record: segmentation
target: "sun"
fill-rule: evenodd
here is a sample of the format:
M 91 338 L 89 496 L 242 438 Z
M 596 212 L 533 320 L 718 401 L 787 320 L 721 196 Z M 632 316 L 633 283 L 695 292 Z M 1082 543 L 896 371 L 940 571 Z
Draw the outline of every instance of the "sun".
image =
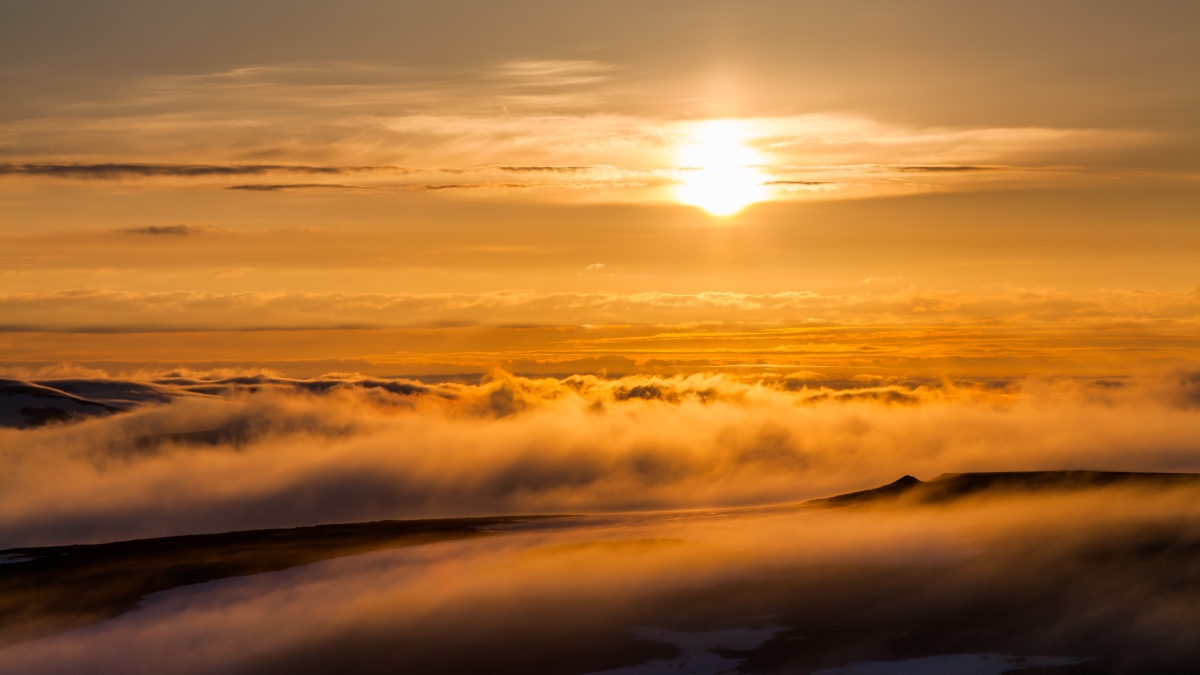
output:
M 677 198 L 680 203 L 696 206 L 715 216 L 733 215 L 751 203 L 765 200 L 767 196 L 764 177 L 757 168 L 763 163 L 759 153 L 744 143 L 752 134 L 744 124 L 734 120 L 713 120 L 696 125 L 689 143 L 679 148 L 679 159 L 683 168 L 682 183 L 677 190 Z

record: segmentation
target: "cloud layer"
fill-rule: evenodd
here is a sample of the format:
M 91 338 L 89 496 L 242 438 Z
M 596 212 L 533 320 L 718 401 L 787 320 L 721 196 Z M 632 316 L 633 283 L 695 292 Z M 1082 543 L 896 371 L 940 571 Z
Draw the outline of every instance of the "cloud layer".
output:
M 745 505 L 792 501 L 881 484 L 907 473 L 928 478 L 946 471 L 1039 469 L 1200 470 L 1200 412 L 1193 375 L 1115 382 L 1016 380 L 976 381 L 830 379 L 808 374 L 741 379 L 724 376 L 528 379 L 497 373 L 479 385 L 334 377 L 295 381 L 267 375 L 225 376 L 181 373 L 142 380 L 145 404 L 121 415 L 30 431 L 0 431 L 6 454 L 0 512 L 0 541 L 8 545 L 92 541 L 151 535 L 377 519 L 472 514 L 559 513 Z M 101 399 L 105 382 L 75 380 L 62 385 Z M 108 384 L 130 405 L 130 383 Z
M 643 292 L 542 292 L 518 289 L 477 293 L 389 293 L 219 292 L 188 291 L 161 292 L 77 289 L 42 292 L 0 292 L 0 313 L 6 318 L 0 329 L 67 331 L 101 328 L 112 330 L 208 330 L 325 328 L 351 325 L 399 328 L 450 322 L 489 325 L 553 323 L 559 325 L 641 323 L 681 326 L 692 322 L 766 324 L 783 329 L 790 323 L 810 326 L 832 323 L 842 325 L 937 324 L 999 322 L 1047 325 L 1130 322 L 1170 322 L 1190 324 L 1200 319 L 1200 286 L 1183 292 L 1106 289 L 1085 293 L 1010 286 L 976 293 L 897 287 L 840 294 L 797 291 L 762 293 L 707 291 L 697 293 Z M 215 228 L 175 225 L 126 231 L 154 235 L 226 234 Z M 589 272 L 605 266 L 592 264 Z
M 704 116 L 641 111 L 629 87 L 619 84 L 620 67 L 596 61 L 516 59 L 474 72 L 450 73 L 358 63 L 253 66 L 202 75 L 153 76 L 127 83 L 117 96 L 80 103 L 65 114 L 58 108 L 6 124 L 0 141 L 0 178 L 138 180 L 145 187 L 203 187 L 268 192 L 356 189 L 398 193 L 430 190 L 482 194 L 518 190 L 566 201 L 636 202 L 674 200 L 673 187 L 688 179 L 678 151 L 703 132 Z M 1002 187 L 1091 184 L 1111 178 L 1113 159 L 1163 145 L 1162 134 L 1142 130 L 1025 126 L 938 127 L 896 124 L 846 112 L 743 117 L 748 142 L 761 157 L 771 199 L 849 198 Z M 307 180 L 267 180 L 290 174 Z

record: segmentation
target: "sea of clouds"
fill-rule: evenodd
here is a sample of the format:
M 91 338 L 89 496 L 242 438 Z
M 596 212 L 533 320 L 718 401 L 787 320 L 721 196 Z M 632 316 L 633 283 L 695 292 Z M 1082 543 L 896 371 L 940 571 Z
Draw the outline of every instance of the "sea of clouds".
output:
M 113 378 L 97 376 L 38 380 L 43 384 L 127 410 L 107 416 L 26 430 L 0 429 L 0 547 L 82 543 L 167 535 L 381 519 L 475 515 L 587 513 L 728 507 L 786 503 L 880 485 L 908 473 L 927 480 L 945 472 L 1060 469 L 1200 471 L 1200 378 L 1185 371 L 1117 380 L 1046 378 L 975 380 L 870 377 L 830 378 L 810 373 L 737 376 L 722 375 L 530 378 L 498 371 L 480 381 L 428 382 L 340 375 L 298 381 L 271 373 L 179 372 Z

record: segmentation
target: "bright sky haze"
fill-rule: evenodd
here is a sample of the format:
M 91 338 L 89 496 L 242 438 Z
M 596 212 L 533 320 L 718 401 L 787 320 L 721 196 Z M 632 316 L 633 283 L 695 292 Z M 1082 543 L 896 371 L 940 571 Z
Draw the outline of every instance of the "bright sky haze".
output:
M 1188 2 L 735 2 L 580 3 L 358 2 L 7 2 L 0 40 L 0 222 L 0 337 L 8 367 L 47 367 L 64 362 L 111 370 L 207 363 L 265 365 L 308 376 L 344 361 L 347 368 L 389 374 L 484 372 L 495 366 L 541 372 L 668 370 L 761 366 L 1008 373 L 1039 371 L 1114 373 L 1186 362 L 1200 327 L 1200 99 L 1196 4 Z

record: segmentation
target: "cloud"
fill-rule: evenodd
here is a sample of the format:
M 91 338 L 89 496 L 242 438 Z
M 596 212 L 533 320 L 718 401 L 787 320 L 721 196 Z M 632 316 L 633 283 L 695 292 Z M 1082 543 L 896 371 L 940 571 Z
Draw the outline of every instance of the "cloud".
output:
M 906 473 L 928 478 L 944 472 L 1039 469 L 1200 470 L 1200 446 L 1185 439 L 1200 438 L 1200 416 L 1189 374 L 1132 379 L 1117 389 L 1077 379 L 942 380 L 933 378 L 827 378 L 808 373 L 744 377 L 724 375 L 531 378 L 497 372 L 477 383 L 334 376 L 303 380 L 275 375 L 166 372 L 133 380 L 44 382 L 135 406 L 133 412 L 30 431 L 0 430 L 7 470 L 0 477 L 0 545 L 77 542 L 188 532 L 458 514 L 551 513 L 730 506 L 796 501 L 881 484 Z
M 345 173 L 347 169 L 338 167 L 268 164 L 235 164 L 231 165 L 187 164 L 109 163 L 0 163 L 0 175 L 16 175 L 87 179 L 114 179 L 132 177 L 200 177 L 258 175 L 273 173 L 334 174 Z
M 142 228 L 132 228 L 123 231 L 133 234 L 162 235 L 182 236 L 186 236 L 192 233 L 193 229 L 186 225 L 180 224 L 181 225 L 159 226 L 150 226 Z
M 507 172 L 522 173 L 576 173 L 589 171 L 593 171 L 598 169 L 607 170 L 613 170 L 615 167 L 573 166 L 496 166 L 491 168 Z
M 370 190 L 379 189 L 370 186 L 328 183 L 301 183 L 279 184 L 263 184 L 245 184 L 229 186 L 224 189 L 231 190 L 250 191 L 273 192 L 293 190 L 318 189 L 351 190 Z
M 485 183 L 458 183 L 436 184 L 427 184 L 420 187 L 428 191 L 459 190 L 470 189 L 468 190 L 483 189 L 525 189 L 529 188 L 554 186 L 553 184 L 541 183 L 515 183 L 511 182 L 499 183 L 483 182 Z
M 174 224 L 176 225 L 150 226 L 124 229 L 120 231 L 129 234 L 159 236 L 193 236 L 203 234 L 219 234 L 228 233 L 226 229 L 211 225 L 200 225 Z
M 958 165 L 911 165 L 909 166 L 899 166 L 887 167 L 893 170 L 906 173 L 949 173 L 983 171 L 993 171 L 1010 169 L 1013 167 L 982 166 Z
M 511 165 L 416 168 L 393 166 L 314 166 L 263 164 L 211 165 L 128 164 L 35 163 L 18 164 L 0 164 L 0 176 L 34 176 L 71 179 L 108 179 L 169 177 L 176 178 L 198 178 L 279 174 L 338 175 L 368 173 L 386 177 L 437 174 L 477 174 L 479 182 L 447 184 L 389 183 L 374 185 L 356 185 L 332 183 L 269 183 L 233 185 L 226 188 L 236 190 L 277 190 L 311 188 L 347 188 L 368 190 L 389 187 L 402 189 L 483 187 L 574 186 L 590 185 L 598 187 L 621 184 L 613 178 L 620 175 L 633 176 L 642 183 L 654 178 L 636 171 L 625 171 L 609 166 L 529 166 Z M 534 183 L 489 183 L 486 177 L 495 173 L 568 175 L 595 174 L 584 178 L 585 184 L 577 180 Z
M 608 202 L 672 201 L 670 187 L 684 177 L 675 155 L 701 121 L 667 110 L 647 111 L 644 95 L 621 83 L 619 67 L 595 61 L 521 59 L 473 72 L 426 71 L 363 63 L 275 64 L 201 75 L 150 77 L 129 85 L 117 97 L 89 102 L 65 114 L 56 108 L 0 129 L 0 155 L 28 159 L 0 165 L 0 175 L 40 178 L 167 179 L 179 182 L 269 174 L 332 175 L 368 172 L 375 181 L 358 183 L 365 187 L 412 189 L 402 177 L 423 172 L 450 172 L 463 178 L 438 189 L 462 191 L 469 185 L 517 188 L 497 174 L 533 175 L 548 186 L 565 188 L 553 199 L 578 200 L 581 188 Z M 939 190 L 971 190 L 998 185 L 1069 185 L 1097 180 L 1093 168 L 1112 172 L 1113 158 L 1162 143 L 1161 136 L 1139 130 L 1030 127 L 941 128 L 890 124 L 856 114 L 745 117 L 750 142 L 766 159 L 763 168 L 774 199 L 856 198 Z M 46 147 L 56 147 L 56 157 L 105 158 L 105 162 L 36 161 Z M 415 169 L 392 165 L 398 158 L 426 165 Z M 150 163 L 146 158 L 179 158 L 179 163 Z M 297 191 L 311 182 L 288 181 Z
M 319 189 L 393 192 L 480 189 L 546 188 L 581 189 L 636 188 L 670 183 L 671 179 L 659 171 L 622 170 L 611 166 L 539 166 L 507 165 L 417 168 L 394 166 L 317 166 L 270 164 L 199 165 L 143 164 L 12 163 L 0 165 L 0 176 L 26 176 L 62 179 L 91 179 L 114 180 L 167 178 L 183 180 L 295 174 L 340 176 L 352 174 L 365 175 L 372 182 L 348 183 L 324 182 L 247 183 L 222 186 L 225 190 L 279 192 Z M 507 173 L 515 176 L 540 175 L 540 180 L 500 181 L 494 179 Z M 452 183 L 428 183 L 429 176 L 452 174 L 459 179 Z
M 417 168 L 394 166 L 347 166 L 337 165 L 321 166 L 290 164 L 248 164 L 244 163 L 224 165 L 206 164 L 102 163 L 70 163 L 32 162 L 28 163 L 0 163 L 0 176 L 37 176 L 70 179 L 104 179 L 170 177 L 194 178 L 219 176 L 252 176 L 274 174 L 340 175 L 358 173 L 369 173 L 406 175 L 418 173 L 445 173 L 458 174 L 471 172 L 540 173 L 555 173 L 570 174 L 598 171 L 616 171 L 614 166 L 535 166 L 509 165 Z M 295 187 L 323 186 L 338 187 L 338 184 L 302 184 Z
M 912 285 L 882 292 L 827 294 L 805 291 L 758 293 L 715 291 L 688 293 L 540 292 L 516 289 L 477 293 L 395 293 L 209 292 L 137 292 L 100 289 L 79 289 L 44 292 L 0 292 L 0 313 L 6 320 L 5 330 L 77 330 L 102 326 L 114 331 L 131 330 L 286 328 L 298 329 L 340 326 L 399 327 L 451 321 L 505 325 L 545 321 L 546 315 L 555 317 L 556 325 L 594 324 L 599 311 L 610 322 L 681 326 L 699 320 L 716 323 L 698 330 L 684 329 L 699 336 L 714 336 L 714 325 L 727 323 L 736 330 L 759 329 L 748 324 L 767 323 L 780 334 L 819 323 L 864 326 L 972 323 L 971 330 L 985 330 L 980 321 L 1050 326 L 1064 323 L 1149 322 L 1181 324 L 1200 320 L 1200 297 L 1194 291 L 1179 292 L 1103 289 L 1090 292 L 1067 292 L 1049 288 L 1006 287 L 983 293 L 923 290 Z M 180 232 L 170 230 L 138 233 L 173 236 Z M 189 235 L 206 229 L 186 225 Z
M 603 62 L 588 60 L 534 59 L 517 59 L 500 64 L 493 72 L 496 78 L 509 81 L 520 86 L 537 87 L 573 87 L 583 85 L 593 85 L 610 79 L 611 73 L 616 70 L 615 66 Z
M 337 369 L 309 362 L 335 354 L 370 374 L 481 373 L 496 365 L 524 373 L 671 373 L 840 369 L 898 373 L 935 371 L 960 374 L 1081 372 L 1105 376 L 1132 375 L 1170 363 L 1194 363 L 1190 337 L 1200 319 L 1200 299 L 1193 293 L 1104 290 L 1088 293 L 1012 287 L 987 293 L 925 291 L 909 286 L 864 284 L 854 293 L 832 294 L 798 291 L 758 294 L 710 291 L 698 293 L 538 292 L 518 289 L 480 293 L 139 292 L 97 289 L 0 293 L 0 331 L 7 336 L 7 365 L 58 363 L 67 352 L 73 361 L 106 369 L 212 364 L 269 365 L 292 374 L 312 374 Z
M 599 170 L 614 170 L 612 166 L 538 166 L 504 165 L 473 167 L 436 167 L 421 169 L 396 166 L 344 166 L 338 165 L 320 166 L 293 164 L 251 164 L 245 163 L 222 165 L 206 164 L 104 163 L 67 163 L 45 162 L 13 163 L 0 163 L 0 176 L 21 175 L 84 179 L 94 178 L 111 179 L 134 177 L 199 177 L 261 175 L 276 173 L 339 175 L 364 172 L 407 174 L 414 173 L 461 173 L 471 171 L 496 171 L 512 173 L 575 173 Z

